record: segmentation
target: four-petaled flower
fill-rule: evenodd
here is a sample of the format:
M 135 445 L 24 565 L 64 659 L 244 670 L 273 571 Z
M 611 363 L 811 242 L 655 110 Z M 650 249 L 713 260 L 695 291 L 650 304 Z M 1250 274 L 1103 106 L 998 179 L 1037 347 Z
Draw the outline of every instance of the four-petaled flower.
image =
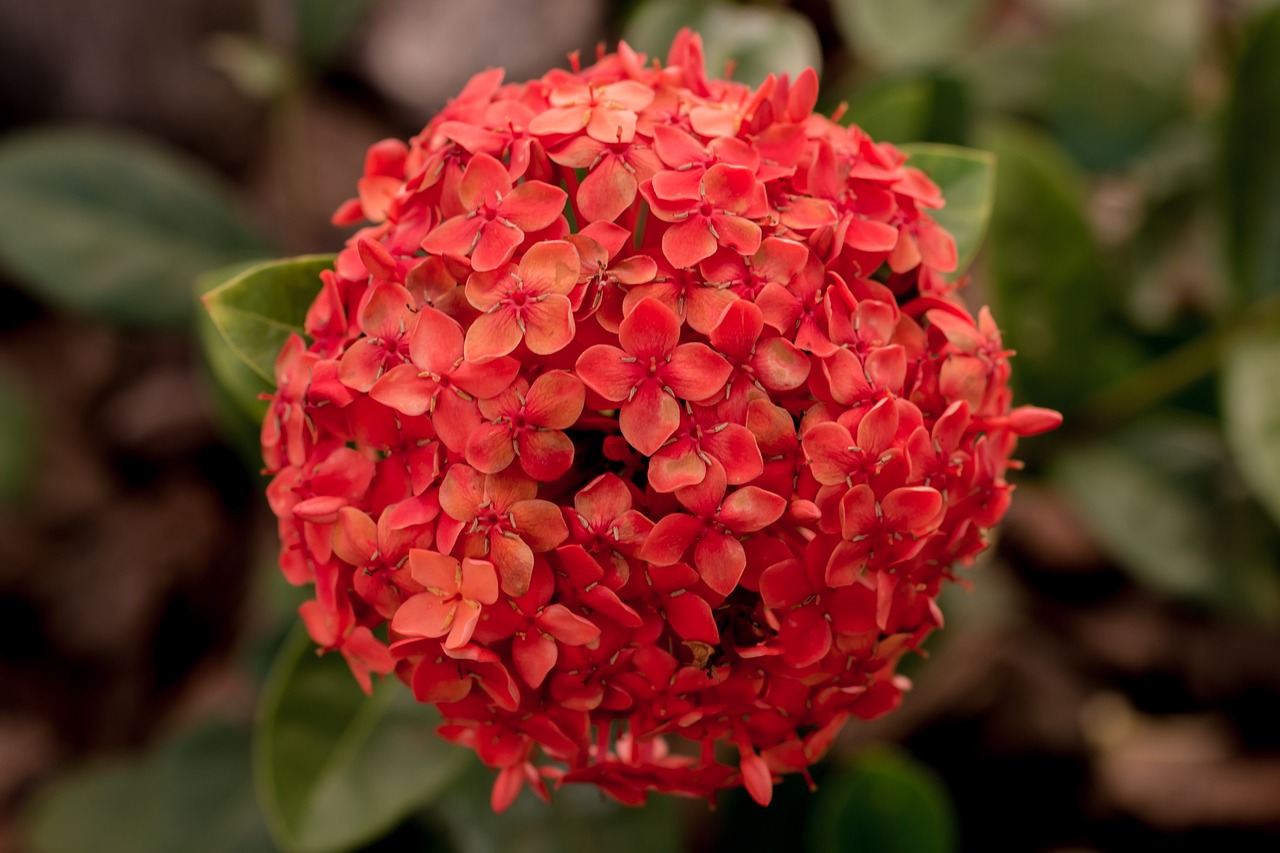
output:
M 408 554 L 409 570 L 413 580 L 425 590 L 404 601 L 395 612 L 391 622 L 392 630 L 404 635 L 434 638 L 445 637 L 444 649 L 458 649 L 468 644 L 479 620 L 484 605 L 495 605 L 499 596 L 498 578 L 493 564 L 485 560 L 466 558 L 460 561 L 445 554 L 423 549 L 411 549 Z

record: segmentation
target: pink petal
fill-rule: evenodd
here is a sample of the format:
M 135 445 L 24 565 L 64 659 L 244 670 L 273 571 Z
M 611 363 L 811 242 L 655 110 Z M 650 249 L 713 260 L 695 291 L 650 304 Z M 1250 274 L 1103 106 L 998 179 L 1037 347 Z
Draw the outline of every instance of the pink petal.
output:
M 585 398 L 585 388 L 579 379 L 566 371 L 550 371 L 539 376 L 533 383 L 526 395 L 525 414 L 529 421 L 538 426 L 560 430 L 572 427 L 582 412 Z
M 636 176 L 622 164 L 621 157 L 607 156 L 598 166 L 588 174 L 579 187 L 577 197 L 579 208 L 585 219 L 591 222 L 603 221 L 610 222 L 614 220 L 634 202 L 638 186 Z
M 736 587 L 746 566 L 746 556 L 742 543 L 736 539 L 716 531 L 708 531 L 699 541 L 695 549 L 695 564 L 704 583 L 715 592 L 726 597 L 731 594 Z
M 406 599 L 396 611 L 391 623 L 392 631 L 407 636 L 430 637 L 441 637 L 448 633 L 453 623 L 457 606 L 456 600 L 445 601 L 431 592 L 424 592 Z
M 515 225 L 519 230 L 527 232 L 539 231 L 550 226 L 563 211 L 568 197 L 564 189 L 539 181 L 527 181 L 517 187 L 504 197 L 498 208 L 500 216 Z
M 575 338 L 575 323 L 571 304 L 568 298 L 559 294 L 549 294 L 542 301 L 524 305 L 523 316 L 526 325 L 525 334 L 525 342 L 530 351 L 539 355 L 547 355 L 557 352 L 565 347 Z
M 622 404 L 619 417 L 619 424 L 623 436 L 631 446 L 644 456 L 651 456 L 674 434 L 680 424 L 679 407 L 675 399 L 661 388 L 658 382 L 650 380 L 639 385 L 633 397 Z
M 459 199 L 468 212 L 476 210 L 483 204 L 494 205 L 500 195 L 505 196 L 512 187 L 511 179 L 505 166 L 491 155 L 481 153 L 474 156 L 467 165 L 458 186 Z
M 512 654 L 517 672 L 527 685 L 535 689 L 541 686 L 547 675 L 554 666 L 558 658 L 558 650 L 555 640 L 535 630 L 530 630 L 521 635 L 517 635 L 512 644 Z
M 647 374 L 641 366 L 630 359 L 626 351 L 604 344 L 598 344 L 587 348 L 577 360 L 574 370 L 585 385 L 606 399 L 615 402 L 625 401 L 632 390 Z
M 781 518 L 787 507 L 787 502 L 785 498 L 754 486 L 745 486 L 734 491 L 725 498 L 722 504 L 718 520 L 729 529 L 739 534 L 756 532 Z
M 517 248 L 524 241 L 524 232 L 518 228 L 495 219 L 482 225 L 479 232 L 479 239 L 475 246 L 470 259 L 473 270 L 483 272 L 497 269 L 509 261 Z
M 672 355 L 670 362 L 660 370 L 662 378 L 678 397 L 688 400 L 704 400 L 720 392 L 733 371 L 731 365 L 706 345 L 699 343 L 690 343 L 678 346 Z
M 676 348 L 680 334 L 680 319 L 665 305 L 656 298 L 644 298 L 634 307 L 623 321 L 619 329 L 619 338 L 623 348 L 632 356 L 646 363 L 651 358 L 664 358 Z
M 499 585 L 496 571 L 491 562 L 470 558 L 464 558 L 461 563 L 462 581 L 458 589 L 462 597 L 482 604 L 496 604 L 499 594 Z
M 640 552 L 640 558 L 659 566 L 670 565 L 679 562 L 687 549 L 702 535 L 706 528 L 705 521 L 683 513 L 673 513 L 660 518 L 642 546 Z
M 446 220 L 429 232 L 422 242 L 421 247 L 431 255 L 448 255 L 461 258 L 466 256 L 471 252 L 477 236 L 486 221 L 480 217 L 469 217 L 461 215 Z
M 509 354 L 519 345 L 523 335 L 517 323 L 515 311 L 510 307 L 504 306 L 493 312 L 479 315 L 467 331 L 464 350 L 464 356 L 467 361 L 481 363 Z
M 471 433 L 467 441 L 465 455 L 468 465 L 483 473 L 490 474 L 497 473 L 507 468 L 515 458 L 515 448 L 510 430 L 504 425 L 484 423 Z
M 695 215 L 675 223 L 664 232 L 662 238 L 662 248 L 664 256 L 677 269 L 694 267 L 701 261 L 712 256 L 717 249 L 717 241 L 703 218 Z
M 435 308 L 424 307 L 419 313 L 410 342 L 410 358 L 419 369 L 443 375 L 451 371 L 455 362 L 462 356 L 464 336 L 461 326 L 451 318 Z
M 553 482 L 561 477 L 572 467 L 574 455 L 574 444 L 561 430 L 541 430 L 521 432 L 517 438 L 521 467 L 531 477 L 541 482 Z

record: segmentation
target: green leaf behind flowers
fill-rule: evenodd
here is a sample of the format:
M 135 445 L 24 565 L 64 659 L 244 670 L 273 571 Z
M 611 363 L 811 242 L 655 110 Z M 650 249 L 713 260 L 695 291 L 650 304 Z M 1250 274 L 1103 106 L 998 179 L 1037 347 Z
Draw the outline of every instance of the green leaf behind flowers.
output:
M 996 160 L 990 152 L 940 144 L 918 143 L 900 146 L 902 151 L 911 156 L 907 164 L 922 169 L 940 188 L 947 202 L 943 208 L 930 214 L 955 238 L 959 260 L 955 275 L 962 275 L 975 256 L 990 224 L 996 184 Z

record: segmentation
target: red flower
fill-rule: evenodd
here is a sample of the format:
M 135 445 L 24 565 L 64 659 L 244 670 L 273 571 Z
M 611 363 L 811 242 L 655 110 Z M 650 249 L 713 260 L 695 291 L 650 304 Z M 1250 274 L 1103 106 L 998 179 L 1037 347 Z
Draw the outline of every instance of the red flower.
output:
M 368 220 L 321 278 L 301 336 L 291 337 L 280 354 L 262 440 L 285 577 L 315 590 L 299 614 L 321 648 L 343 654 L 361 687 L 392 671 L 445 719 L 438 732 L 494 768 L 493 808 L 507 808 L 526 784 L 543 799 L 563 783 L 591 783 L 624 803 L 641 804 L 650 790 L 709 797 L 737 785 L 765 805 L 779 775 L 809 772 L 847 720 L 889 713 L 903 695 L 897 663 L 943 623 L 937 594 L 979 551 L 1010 504 L 1016 440 L 1058 425 L 1057 412 L 1011 404 L 1009 353 L 988 310 L 970 314 L 945 274 L 956 266 L 954 241 L 928 213 L 944 204 L 940 189 L 895 148 L 815 113 L 817 75 L 769 77 L 759 88 L 706 78 L 699 37 L 682 31 L 663 65 L 622 46 L 586 67 L 507 84 L 500 69 L 480 73 L 408 144 L 386 140 L 371 147 L 357 194 L 334 218 L 346 225 Z

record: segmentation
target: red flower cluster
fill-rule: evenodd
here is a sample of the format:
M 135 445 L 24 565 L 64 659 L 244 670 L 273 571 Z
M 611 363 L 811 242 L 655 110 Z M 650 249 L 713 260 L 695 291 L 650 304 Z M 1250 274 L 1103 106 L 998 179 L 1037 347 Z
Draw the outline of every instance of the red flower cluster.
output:
M 808 771 L 850 715 L 869 719 L 895 707 L 904 685 L 894 666 L 943 620 L 934 599 L 954 564 L 970 562 L 1010 502 L 1005 473 L 1017 437 L 1056 427 L 1057 413 L 1009 404 L 1007 352 L 987 311 L 974 319 L 953 294 L 954 241 L 927 213 L 943 204 L 938 188 L 895 148 L 812 112 L 818 88 L 813 71 L 751 87 L 705 78 L 699 37 L 682 32 L 663 66 L 627 48 L 522 85 L 504 84 L 501 69 L 481 73 L 410 144 L 387 140 L 371 147 L 357 196 L 334 215 L 339 224 L 368 221 L 338 257 L 306 319 L 310 345 L 295 336 L 283 350 L 262 442 L 287 579 L 316 588 L 301 614 L 317 644 L 342 653 L 367 691 L 371 673 L 393 673 L 446 718 L 441 732 L 499 770 L 492 805 L 504 809 L 526 782 L 545 797 L 548 783 L 593 782 L 625 803 L 641 803 L 649 790 L 705 795 L 739 784 L 767 804 L 775 775 Z

